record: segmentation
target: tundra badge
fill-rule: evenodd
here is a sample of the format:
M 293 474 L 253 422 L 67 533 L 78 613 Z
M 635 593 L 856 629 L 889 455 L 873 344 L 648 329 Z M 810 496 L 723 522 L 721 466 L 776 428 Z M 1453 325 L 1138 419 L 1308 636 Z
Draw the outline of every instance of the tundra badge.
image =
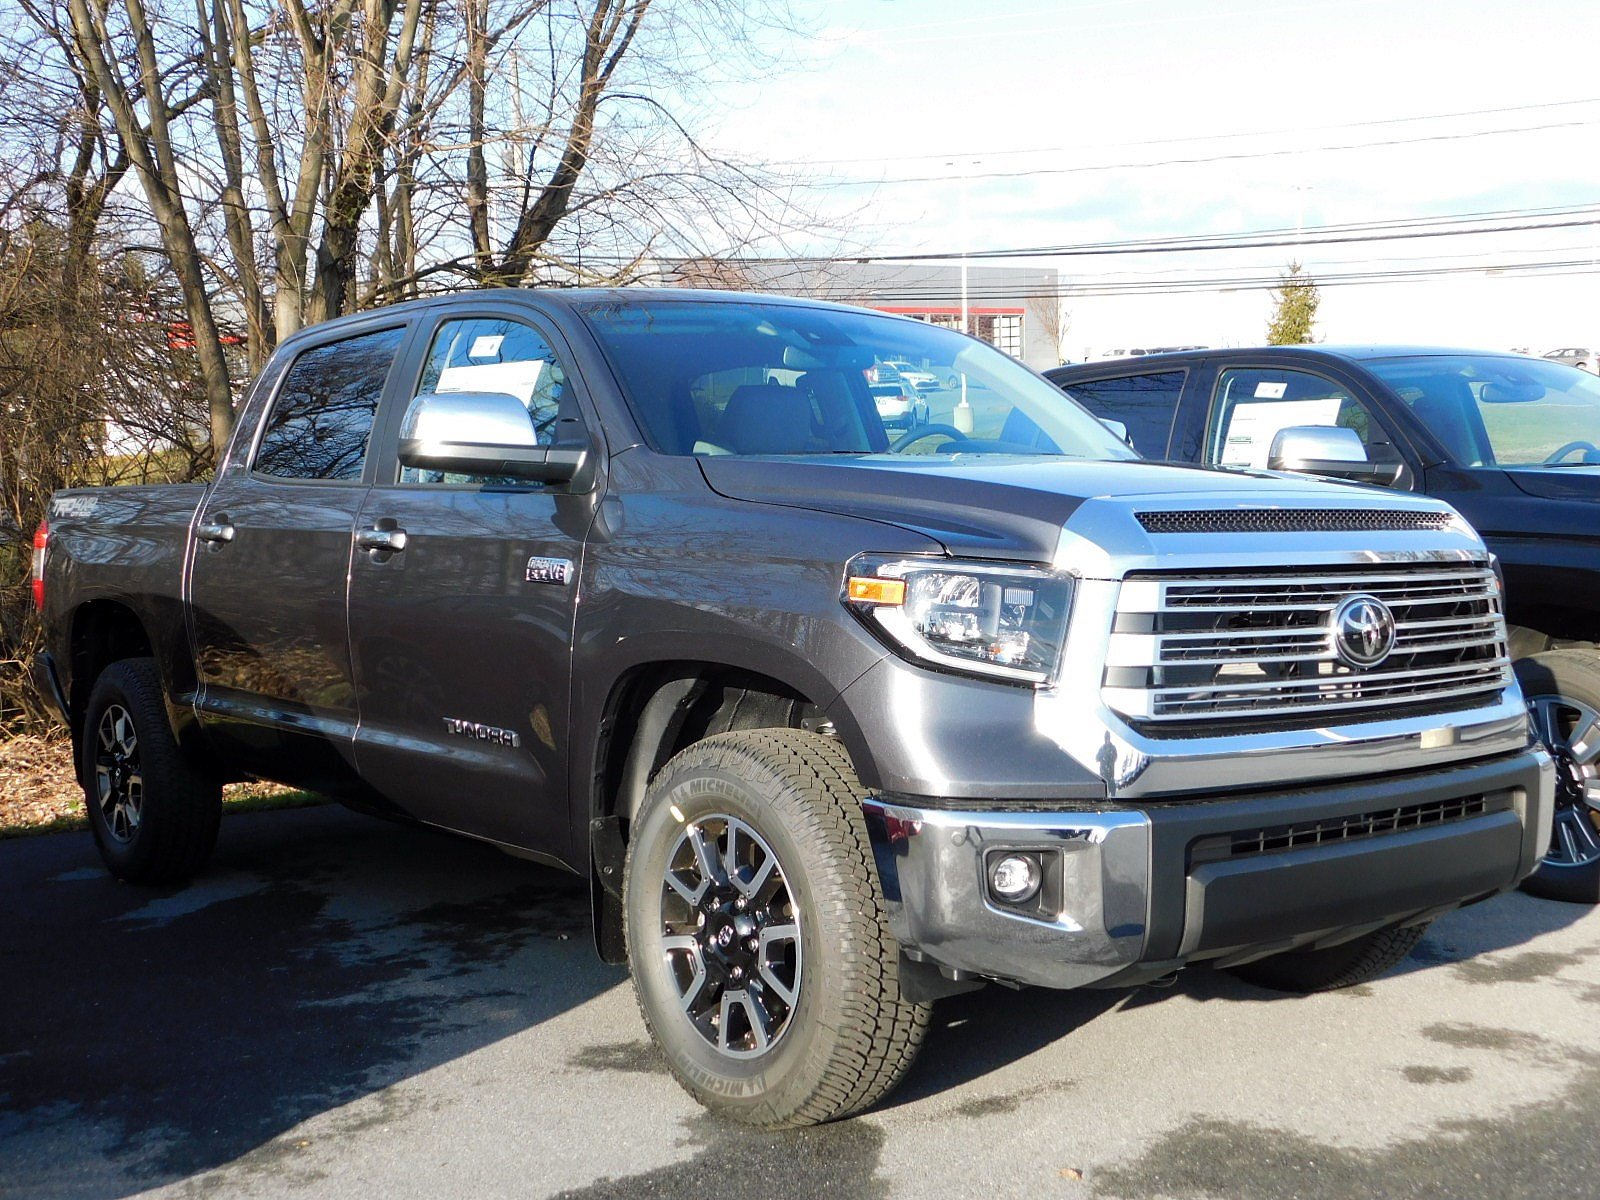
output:
M 515 748 L 520 745 L 519 735 L 513 731 L 455 718 L 445 717 L 444 722 L 447 732 L 454 735 L 487 742 L 506 747 Z

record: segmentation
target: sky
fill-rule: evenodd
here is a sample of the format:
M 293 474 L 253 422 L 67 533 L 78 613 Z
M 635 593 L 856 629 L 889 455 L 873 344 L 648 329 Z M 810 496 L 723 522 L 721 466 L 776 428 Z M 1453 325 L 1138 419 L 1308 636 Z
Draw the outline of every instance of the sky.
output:
M 847 0 L 793 0 L 801 36 L 764 35 L 789 68 L 715 90 L 714 145 L 775 164 L 804 181 L 804 201 L 829 216 L 845 250 L 877 256 L 981 251 L 1277 230 L 1291 243 L 1323 226 L 1499 212 L 1488 224 L 1579 222 L 1569 227 L 1336 245 L 1027 260 L 1057 267 L 1071 290 L 1070 357 L 1137 345 L 1255 343 L 1262 338 L 1272 301 L 1265 290 L 1214 287 L 1180 294 L 1162 285 L 1131 295 L 1093 295 L 1107 286 L 1273 276 L 1296 257 L 1314 274 L 1452 267 L 1446 279 L 1325 287 L 1317 334 L 1328 342 L 1425 342 L 1540 351 L 1600 342 L 1600 224 L 1600 145 L 1600 1 L 1586 0 L 1072 0 Z M 1569 274 L 1520 275 L 1506 267 L 1539 260 L 1573 263 Z M 1560 217 L 1527 210 L 1597 207 Z

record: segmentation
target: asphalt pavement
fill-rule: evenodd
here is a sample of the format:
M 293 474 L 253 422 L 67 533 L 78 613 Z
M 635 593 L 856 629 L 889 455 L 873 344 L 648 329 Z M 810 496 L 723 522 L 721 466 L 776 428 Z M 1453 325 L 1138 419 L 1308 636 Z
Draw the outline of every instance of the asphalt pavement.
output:
M 103 873 L 86 833 L 0 842 L 0 1196 L 633 1197 L 1109 1197 L 1156 1198 L 1596 1197 L 1600 1183 L 1600 912 L 1511 894 L 1443 919 L 1393 975 L 1341 994 L 1288 999 L 1197 968 L 1166 989 L 1070 993 L 992 989 L 942 1002 L 924 1054 L 901 1089 L 861 1119 L 785 1135 L 749 1132 L 708 1118 L 676 1087 L 647 1041 L 623 971 L 599 964 L 589 943 L 586 889 L 570 878 L 443 835 L 376 822 L 331 808 L 228 816 L 212 868 L 187 890 L 152 891 L 116 884 Z

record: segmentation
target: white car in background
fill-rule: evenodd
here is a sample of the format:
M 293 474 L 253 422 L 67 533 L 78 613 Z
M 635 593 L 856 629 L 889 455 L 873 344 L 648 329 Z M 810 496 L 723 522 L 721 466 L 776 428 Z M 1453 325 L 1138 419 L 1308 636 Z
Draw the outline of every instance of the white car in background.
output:
M 914 429 L 926 424 L 929 418 L 929 406 L 927 401 L 920 397 L 910 381 L 901 378 L 891 382 L 870 383 L 868 388 L 880 418 L 886 428 Z

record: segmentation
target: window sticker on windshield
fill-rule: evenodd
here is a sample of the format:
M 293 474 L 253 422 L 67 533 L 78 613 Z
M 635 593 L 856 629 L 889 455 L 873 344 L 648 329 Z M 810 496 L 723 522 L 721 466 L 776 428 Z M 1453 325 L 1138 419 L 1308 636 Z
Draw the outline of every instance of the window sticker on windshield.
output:
M 504 335 L 484 335 L 476 338 L 473 343 L 468 357 L 476 359 L 497 355 L 504 340 Z
M 1264 381 L 1257 384 L 1253 396 L 1258 399 L 1281 399 L 1286 395 L 1287 383 L 1283 381 L 1273 382 Z

